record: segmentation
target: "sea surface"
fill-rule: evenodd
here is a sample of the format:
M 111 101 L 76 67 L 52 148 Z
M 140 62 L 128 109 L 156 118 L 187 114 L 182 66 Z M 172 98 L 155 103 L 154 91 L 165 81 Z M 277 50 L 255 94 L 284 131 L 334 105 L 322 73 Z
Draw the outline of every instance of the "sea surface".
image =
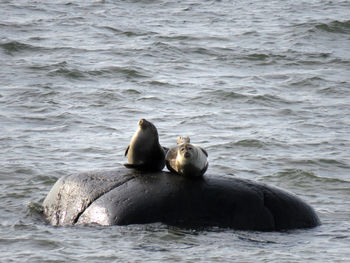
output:
M 350 262 L 350 2 L 346 0 L 268 0 L 262 1 L 210 0 L 143 0 L 68 1 L 0 0 L 0 262 L 289 262 Z M 317 228 L 278 232 L 258 232 L 213 228 L 199 230 L 170 227 L 159 223 L 149 225 L 54 227 L 46 223 L 43 217 L 41 203 L 57 179 L 67 174 L 117 168 L 125 163 L 124 151 L 137 127 L 139 118 L 146 118 L 157 126 L 162 146 L 173 146 L 178 135 L 190 136 L 192 142 L 205 148 L 209 154 L 209 174 L 245 178 L 280 187 L 296 194 L 313 206 L 323 224 Z

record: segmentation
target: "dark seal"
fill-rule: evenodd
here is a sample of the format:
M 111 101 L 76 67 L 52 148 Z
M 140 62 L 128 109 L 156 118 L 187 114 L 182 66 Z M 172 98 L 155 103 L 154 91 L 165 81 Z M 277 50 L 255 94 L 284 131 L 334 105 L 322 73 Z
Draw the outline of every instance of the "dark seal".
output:
M 159 143 L 158 131 L 154 125 L 150 122 L 145 119 L 141 119 L 138 124 L 139 126 L 137 130 L 132 138 L 130 143 L 125 152 L 125 155 L 128 159 L 128 163 L 124 164 L 127 168 L 131 168 L 143 171 L 160 171 L 164 168 L 165 164 L 165 158 L 166 150 Z

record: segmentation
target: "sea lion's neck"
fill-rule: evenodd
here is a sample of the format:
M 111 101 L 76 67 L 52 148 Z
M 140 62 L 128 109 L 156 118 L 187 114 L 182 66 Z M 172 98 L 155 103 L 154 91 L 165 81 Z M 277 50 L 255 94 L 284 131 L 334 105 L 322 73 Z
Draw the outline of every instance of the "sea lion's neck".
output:
M 145 144 L 149 144 L 158 143 L 158 136 L 153 133 L 152 132 L 151 130 L 147 129 L 143 129 L 139 128 L 135 133 L 133 137 L 132 136 L 131 144 L 136 144 L 140 143 Z

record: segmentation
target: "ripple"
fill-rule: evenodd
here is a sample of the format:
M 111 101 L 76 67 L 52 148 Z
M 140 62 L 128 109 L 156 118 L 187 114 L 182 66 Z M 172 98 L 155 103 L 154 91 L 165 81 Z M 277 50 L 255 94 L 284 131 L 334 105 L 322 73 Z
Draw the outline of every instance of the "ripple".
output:
M 350 170 L 350 166 L 347 163 L 340 161 L 332 159 L 318 159 L 317 162 L 327 164 L 333 165 L 341 168 L 349 168 Z
M 283 105 L 287 105 L 295 103 L 295 101 L 284 99 L 276 95 L 269 94 L 266 94 L 262 95 L 252 95 L 248 102 L 251 103 L 256 104 L 256 103 L 268 106 L 270 106 L 274 104 Z
M 48 72 L 48 76 L 62 76 L 71 79 L 78 79 L 76 80 L 92 77 L 124 77 L 128 79 L 143 78 L 147 77 L 147 75 L 143 73 L 141 69 L 137 69 L 128 67 L 120 67 L 116 66 L 99 69 L 90 70 L 74 68 L 70 66 L 68 66 L 66 62 L 62 63 L 40 67 L 36 67 L 36 69 L 43 70 L 51 70 Z
M 242 240 L 243 241 L 247 241 L 259 244 L 278 244 L 278 241 L 271 240 L 259 238 L 258 236 L 251 236 L 247 234 L 240 234 L 239 236 L 238 234 L 238 239 Z
M 143 93 L 138 90 L 134 89 L 126 89 L 128 90 L 123 90 L 122 93 L 128 95 L 139 95 Z
M 48 73 L 48 76 L 63 76 L 72 79 L 81 79 L 85 77 L 86 75 L 81 71 L 76 69 L 58 68 L 60 69 L 53 70 Z
M 244 94 L 228 90 L 224 90 L 216 89 L 218 90 L 208 91 L 200 94 L 198 98 L 194 98 L 202 101 L 204 97 L 213 102 L 226 101 L 236 101 L 241 103 L 256 104 L 268 106 L 275 105 L 288 105 L 298 103 L 298 101 L 294 101 L 285 99 L 279 96 L 270 94 Z
M 265 143 L 259 140 L 253 139 L 244 139 L 246 140 L 241 140 L 234 143 L 235 146 L 249 147 L 256 148 L 263 148 L 265 145 Z
M 102 26 L 101 28 L 112 32 L 118 35 L 124 35 L 128 37 L 132 37 L 147 36 L 153 35 L 156 33 L 149 31 L 143 31 L 139 29 L 130 30 L 126 30 L 118 28 L 111 26 Z
M 258 148 L 256 149 L 271 147 L 276 147 L 276 146 L 280 147 L 280 144 L 277 142 L 273 141 L 269 141 L 269 142 L 256 139 L 241 139 L 243 140 L 234 141 L 226 143 L 220 144 L 216 143 L 212 146 L 208 147 L 208 149 L 212 149 L 213 151 L 222 148 L 228 149 L 245 148 Z
M 102 72 L 107 73 L 114 75 L 122 75 L 128 78 L 144 78 L 148 76 L 146 74 L 142 72 L 142 70 L 138 68 L 122 67 L 115 66 L 113 67 L 112 67 L 102 70 Z
M 288 182 L 292 182 L 298 185 L 305 186 L 310 186 L 313 188 L 317 188 L 321 185 L 325 186 L 326 184 L 329 187 L 333 186 L 340 187 L 349 191 L 350 187 L 350 182 L 342 179 L 337 178 L 325 177 L 321 177 L 312 172 L 299 169 L 287 169 L 268 176 L 264 176 L 263 181 L 283 181 L 284 183 Z
M 136 100 L 141 101 L 149 101 L 158 102 L 162 102 L 163 100 L 158 97 L 154 96 L 146 96 L 142 97 Z
M 298 87 L 302 86 L 306 87 L 310 86 L 315 87 L 319 87 L 321 83 L 324 83 L 325 81 L 326 80 L 319 76 L 294 76 L 289 80 L 285 83 L 289 86 L 293 86 Z
M 335 20 L 327 23 L 320 23 L 315 25 L 314 28 L 316 28 L 318 30 L 327 32 L 332 33 L 350 34 L 350 20 L 344 21 L 339 21 Z
M 11 42 L 2 43 L 0 44 L 0 48 L 1 48 L 8 54 L 13 55 L 20 52 L 26 51 L 30 51 L 34 52 L 37 51 L 41 51 L 43 48 L 35 46 L 30 44 L 26 44 L 18 41 L 9 41 Z
M 261 53 L 260 54 L 256 53 L 258 54 L 249 54 L 247 57 L 246 55 L 247 59 L 252 60 L 264 61 L 265 60 L 271 57 L 270 55 Z
M 350 165 L 343 161 L 332 159 L 323 158 L 321 159 L 305 159 L 289 160 L 288 162 L 293 165 L 304 165 L 314 167 L 332 167 L 336 168 L 337 167 L 339 168 L 350 169 Z M 314 145 L 321 145 L 318 143 Z
M 340 82 L 339 84 L 326 87 L 320 87 L 317 92 L 321 94 L 323 94 L 327 96 L 341 98 L 348 97 L 350 94 L 350 89 L 343 85 L 346 83 L 341 84 Z
M 214 101 L 220 101 L 235 100 L 239 100 L 249 98 L 249 96 L 232 91 L 228 90 L 222 90 L 218 89 L 218 90 L 209 91 L 205 92 L 204 93 L 199 95 L 198 98 L 199 100 L 203 100 L 203 97 L 209 98 L 209 100 Z
M 57 177 L 44 175 L 38 175 L 31 179 L 35 182 L 40 182 L 41 184 L 48 185 L 52 185 L 57 181 Z

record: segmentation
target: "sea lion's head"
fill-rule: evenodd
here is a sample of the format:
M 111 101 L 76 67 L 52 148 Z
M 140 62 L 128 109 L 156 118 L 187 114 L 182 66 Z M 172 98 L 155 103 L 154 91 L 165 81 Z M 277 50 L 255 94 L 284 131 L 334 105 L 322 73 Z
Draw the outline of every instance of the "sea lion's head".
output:
M 138 131 L 149 132 L 151 132 L 152 133 L 154 137 L 158 137 L 158 133 L 156 127 L 150 122 L 145 119 L 141 118 L 143 119 L 140 119 L 138 124 L 139 126 L 139 127 Z

